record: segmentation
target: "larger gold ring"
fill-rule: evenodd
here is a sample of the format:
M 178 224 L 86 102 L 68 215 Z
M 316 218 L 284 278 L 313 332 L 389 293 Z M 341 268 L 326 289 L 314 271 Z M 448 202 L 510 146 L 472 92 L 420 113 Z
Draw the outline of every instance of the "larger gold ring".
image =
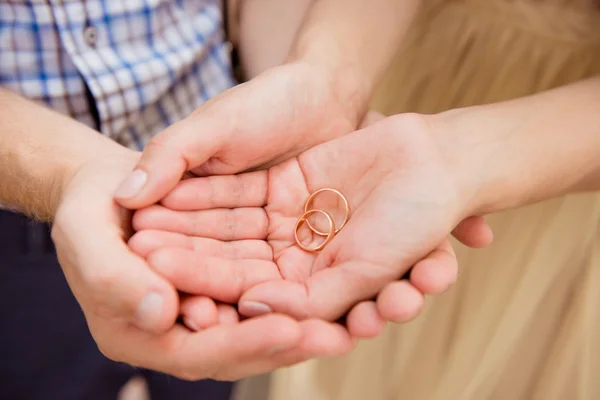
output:
M 323 188 L 316 191 L 310 195 L 305 204 L 305 208 L 304 209 L 305 213 L 309 211 L 313 201 L 317 195 L 323 192 L 329 191 L 334 193 L 341 197 L 344 203 L 345 213 L 344 219 L 340 226 L 336 228 L 334 233 L 337 234 L 345 225 L 348 221 L 350 214 L 350 208 L 349 203 L 345 196 L 339 191 L 335 189 L 331 188 Z M 327 236 L 328 233 L 319 230 L 312 225 L 307 218 L 306 222 L 309 228 L 316 234 L 322 236 Z
M 299 218 L 296 224 L 295 230 L 294 234 L 296 242 L 300 248 L 306 251 L 311 252 L 316 252 L 322 250 L 333 238 L 335 234 L 334 224 L 333 219 L 328 213 L 322 210 L 318 209 L 314 209 L 306 212 Z M 320 213 L 326 217 L 329 223 L 330 228 L 326 238 L 321 244 L 314 248 L 310 248 L 306 246 L 301 243 L 298 237 L 298 232 L 301 227 L 305 221 L 308 225 L 308 218 L 315 213 Z

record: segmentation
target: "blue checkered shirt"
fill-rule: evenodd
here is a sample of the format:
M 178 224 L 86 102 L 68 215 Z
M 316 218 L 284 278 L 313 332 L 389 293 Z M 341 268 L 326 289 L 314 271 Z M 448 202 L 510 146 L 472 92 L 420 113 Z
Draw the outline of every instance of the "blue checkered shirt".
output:
M 221 2 L 215 0 L 0 0 L 0 85 L 35 101 L 42 102 L 59 112 L 66 114 L 99 130 L 125 146 L 141 149 L 148 139 L 169 125 L 185 117 L 203 102 L 234 84 L 231 68 L 229 46 L 224 34 Z

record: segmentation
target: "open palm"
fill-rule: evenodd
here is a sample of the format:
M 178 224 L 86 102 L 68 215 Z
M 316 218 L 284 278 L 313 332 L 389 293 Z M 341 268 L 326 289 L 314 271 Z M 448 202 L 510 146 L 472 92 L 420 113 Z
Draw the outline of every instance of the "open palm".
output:
M 166 277 L 181 291 L 208 296 L 227 303 L 238 303 L 241 314 L 252 316 L 271 311 L 283 312 L 299 318 L 318 317 L 334 320 L 346 313 L 353 305 L 377 295 L 387 284 L 400 278 L 410 267 L 436 249 L 442 253 L 451 251 L 444 239 L 460 220 L 461 199 L 454 179 L 442 159 L 425 123 L 420 117 L 404 116 L 393 120 L 393 130 L 388 120 L 316 147 L 284 163 L 266 170 L 233 176 L 217 176 L 189 179 L 182 182 L 159 205 L 138 211 L 134 218 L 134 228 L 139 231 L 132 241 L 132 247 L 147 256 L 149 264 Z M 335 187 L 348 198 L 353 213 L 349 222 L 320 253 L 310 253 L 299 248 L 294 239 L 295 222 L 303 212 L 306 199 L 313 192 L 324 187 Z M 335 197 L 322 195 L 314 205 L 329 211 L 336 209 Z M 302 241 L 323 240 L 307 231 L 301 231 Z M 337 227 L 341 216 L 334 213 Z

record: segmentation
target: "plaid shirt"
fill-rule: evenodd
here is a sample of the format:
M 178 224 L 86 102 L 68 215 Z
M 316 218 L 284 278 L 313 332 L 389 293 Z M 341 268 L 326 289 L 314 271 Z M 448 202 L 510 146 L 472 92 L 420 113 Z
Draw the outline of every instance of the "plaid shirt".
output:
M 141 149 L 150 137 L 187 115 L 203 102 L 234 84 L 230 63 L 229 46 L 225 39 L 220 0 L 0 0 L 0 85 L 33 100 L 42 102 L 59 112 L 66 114 L 99 130 L 125 146 Z

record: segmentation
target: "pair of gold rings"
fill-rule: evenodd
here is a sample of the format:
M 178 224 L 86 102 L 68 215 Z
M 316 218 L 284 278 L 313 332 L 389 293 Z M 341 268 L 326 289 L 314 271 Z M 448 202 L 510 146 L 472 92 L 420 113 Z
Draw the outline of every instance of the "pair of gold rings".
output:
M 306 251 L 313 252 L 317 252 L 323 249 L 346 224 L 350 217 L 350 207 L 347 198 L 338 190 L 331 188 L 322 188 L 311 194 L 307 200 L 304 207 L 304 213 L 297 221 L 294 234 L 296 242 L 300 248 Z M 345 216 L 340 226 L 336 228 L 332 216 L 326 211 L 319 209 L 312 209 L 311 207 L 314 200 L 319 194 L 325 192 L 333 192 L 343 200 Z M 312 232 L 320 236 L 324 236 L 325 240 L 320 244 L 314 248 L 310 248 L 306 245 L 302 244 L 298 236 L 298 232 L 305 223 Z M 309 220 L 310 217 L 316 214 L 320 214 L 324 216 L 328 222 L 329 228 L 327 232 L 322 231 L 316 228 Z

